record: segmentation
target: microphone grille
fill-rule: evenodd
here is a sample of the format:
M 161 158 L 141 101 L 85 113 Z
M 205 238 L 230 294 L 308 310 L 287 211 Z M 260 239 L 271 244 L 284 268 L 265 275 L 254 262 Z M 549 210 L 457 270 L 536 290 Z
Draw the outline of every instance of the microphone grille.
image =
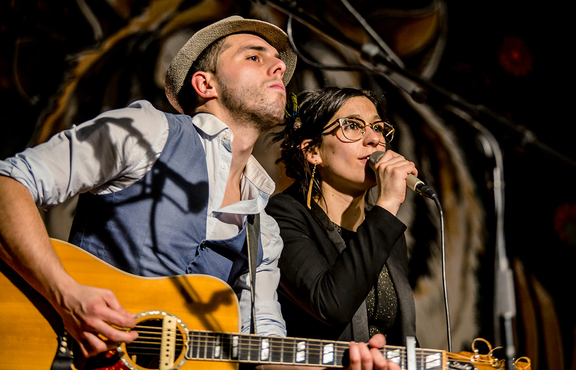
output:
M 376 151 L 369 156 L 368 160 L 371 167 L 374 168 L 374 167 L 379 161 L 385 153 L 384 151 Z

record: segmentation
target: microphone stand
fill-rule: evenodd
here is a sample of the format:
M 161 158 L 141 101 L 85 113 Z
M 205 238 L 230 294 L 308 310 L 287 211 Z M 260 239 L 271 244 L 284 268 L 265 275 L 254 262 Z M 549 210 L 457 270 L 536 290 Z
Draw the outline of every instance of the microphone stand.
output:
M 267 4 L 319 33 L 347 46 L 369 62 L 373 64 L 372 73 L 383 75 L 404 90 L 409 83 L 411 87 L 406 90 L 415 101 L 420 103 L 432 99 L 434 105 L 445 108 L 454 107 L 466 112 L 478 122 L 488 123 L 498 129 L 503 128 L 515 136 L 522 147 L 532 146 L 566 164 L 576 168 L 576 161 L 539 141 L 534 133 L 523 126 L 516 124 L 499 114 L 480 104 L 471 104 L 458 95 L 432 83 L 405 69 L 393 56 L 389 56 L 386 51 L 381 49 L 382 44 L 377 38 L 376 45 L 370 43 L 362 44 L 357 43 L 329 24 L 324 24 L 304 13 L 303 7 L 298 6 L 298 1 L 280 0 L 253 0 L 258 2 Z M 378 37 L 373 31 L 368 33 L 373 38 Z M 346 69 L 344 66 L 339 69 Z
M 453 108 L 452 112 L 475 128 L 480 133 L 479 137 L 485 156 L 494 158 L 495 164 L 493 171 L 493 182 L 496 223 L 496 248 L 494 284 L 495 289 L 494 302 L 494 325 L 496 333 L 500 332 L 504 350 L 506 370 L 514 370 L 515 349 L 513 338 L 513 320 L 516 314 L 513 274 L 509 266 L 505 245 L 504 230 L 504 190 L 503 157 L 498 142 L 490 131 L 463 111 Z
M 411 95 L 415 102 L 421 103 L 431 98 L 436 106 L 456 112 L 481 133 L 481 138 L 494 157 L 496 165 L 493 171 L 494 179 L 494 193 L 497 221 L 496 230 L 495 289 L 496 293 L 495 302 L 495 326 L 501 323 L 503 327 L 497 329 L 501 334 L 505 347 L 506 370 L 513 369 L 514 352 L 512 323 L 515 316 L 515 307 L 513 277 L 507 257 L 504 242 L 503 220 L 504 200 L 502 155 L 497 141 L 488 129 L 479 122 L 487 122 L 499 129 L 503 128 L 515 136 L 522 147 L 530 145 L 576 169 L 576 161 L 556 151 L 547 145 L 537 140 L 534 133 L 522 126 L 514 123 L 484 106 L 471 104 L 456 94 L 433 84 L 406 70 L 398 59 L 394 60 L 391 53 L 380 38 L 361 17 L 357 16 L 346 0 L 341 0 L 350 12 L 354 15 L 377 45 L 369 44 L 359 44 L 344 35 L 337 29 L 328 24 L 324 24 L 304 13 L 303 8 L 294 0 L 258 0 L 284 13 L 310 28 L 354 50 L 364 59 L 368 58 L 374 68 L 370 71 L 384 76 L 397 86 Z

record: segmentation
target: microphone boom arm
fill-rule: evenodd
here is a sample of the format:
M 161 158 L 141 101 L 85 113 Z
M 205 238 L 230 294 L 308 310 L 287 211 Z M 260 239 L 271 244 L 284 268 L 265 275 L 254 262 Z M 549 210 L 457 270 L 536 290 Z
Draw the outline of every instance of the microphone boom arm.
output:
M 377 35 L 366 22 L 361 22 L 363 26 L 371 37 L 376 39 L 378 45 L 357 43 L 332 26 L 321 22 L 304 13 L 303 9 L 299 7 L 296 1 L 276 0 L 254 0 L 269 5 L 319 33 L 347 46 L 358 53 L 363 59 L 370 58 L 367 62 L 374 65 L 369 69 L 372 73 L 381 75 L 391 80 L 397 87 L 405 83 L 413 83 L 420 87 L 413 92 L 409 92 L 415 101 L 421 103 L 425 100 L 441 107 L 453 107 L 466 112 L 478 122 L 486 122 L 499 128 L 504 128 L 515 137 L 521 147 L 532 146 L 540 150 L 570 166 L 576 168 L 576 161 L 541 142 L 532 131 L 521 125 L 512 122 L 503 116 L 482 105 L 470 103 L 458 95 L 432 83 L 405 69 L 402 64 L 392 60 L 387 51 L 378 40 Z M 401 78 L 391 77 L 391 73 L 396 74 Z M 341 0 L 345 6 L 345 0 Z

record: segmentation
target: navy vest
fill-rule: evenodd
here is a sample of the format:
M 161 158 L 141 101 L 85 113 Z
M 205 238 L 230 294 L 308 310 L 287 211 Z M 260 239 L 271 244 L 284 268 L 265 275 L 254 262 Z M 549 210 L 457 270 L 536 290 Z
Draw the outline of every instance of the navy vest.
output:
M 69 240 L 74 244 L 107 262 L 127 272 L 142 276 L 165 276 L 187 274 L 206 274 L 218 277 L 231 285 L 240 273 L 247 270 L 246 237 L 246 221 L 242 230 L 234 237 L 224 240 L 205 240 L 209 189 L 205 152 L 190 116 L 166 114 L 170 130 L 166 145 L 151 170 L 141 179 L 123 190 L 103 195 L 85 193 L 80 196 Z M 259 242 L 258 263 L 262 260 L 262 247 Z

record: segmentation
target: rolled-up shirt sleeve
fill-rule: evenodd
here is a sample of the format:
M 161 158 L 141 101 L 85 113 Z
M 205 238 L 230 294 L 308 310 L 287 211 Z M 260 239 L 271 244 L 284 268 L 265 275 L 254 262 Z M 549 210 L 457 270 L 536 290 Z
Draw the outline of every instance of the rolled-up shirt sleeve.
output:
M 43 144 L 27 149 L 16 155 L 0 162 L 0 175 L 11 177 L 24 185 L 30 192 L 36 204 L 40 207 L 54 206 L 79 193 L 90 191 L 97 193 L 113 192 L 129 186 L 143 176 L 159 156 L 168 135 L 168 127 L 165 115 L 156 109 L 147 101 L 136 101 L 126 108 L 106 112 L 93 119 L 59 133 Z

